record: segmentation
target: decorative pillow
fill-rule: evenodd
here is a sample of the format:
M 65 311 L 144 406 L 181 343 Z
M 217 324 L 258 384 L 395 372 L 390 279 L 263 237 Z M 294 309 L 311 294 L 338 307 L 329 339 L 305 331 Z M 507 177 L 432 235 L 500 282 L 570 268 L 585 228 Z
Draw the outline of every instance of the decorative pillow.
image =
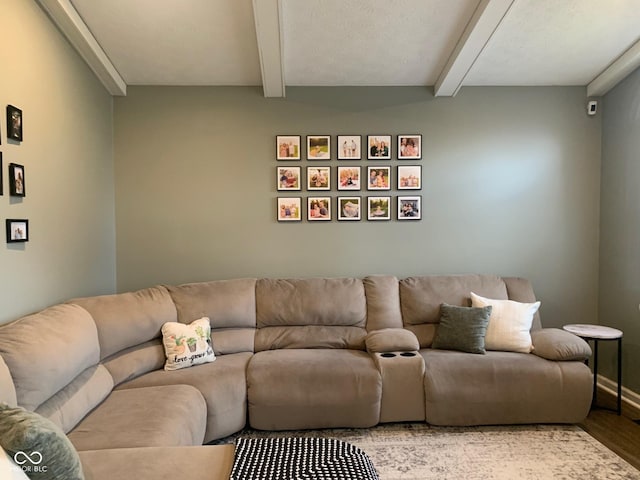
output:
M 28 411 L 21 407 L 11 407 L 6 404 L 0 404 L 0 445 L 22 469 L 31 480 L 83 480 L 84 476 L 78 454 L 70 441 L 59 427 L 49 420 L 33 412 Z
M 457 350 L 470 353 L 485 354 L 485 336 L 491 313 L 493 307 L 489 306 L 479 308 L 454 306 L 446 304 L 441 304 L 440 309 L 440 321 L 431 348 L 442 349 Z
M 493 306 L 485 338 L 485 349 L 490 350 L 511 351 L 525 353 L 530 353 L 533 348 L 530 332 L 534 315 L 540 307 L 540 302 L 530 303 L 522 303 L 510 300 L 498 300 L 485 298 L 471 292 L 472 306 L 476 307 Z
M 215 361 L 215 355 L 212 347 L 211 338 L 210 318 L 204 317 L 194 321 L 188 325 L 176 322 L 166 322 L 162 327 L 163 341 L 166 359 L 164 370 L 176 370 L 194 365 L 211 362 Z

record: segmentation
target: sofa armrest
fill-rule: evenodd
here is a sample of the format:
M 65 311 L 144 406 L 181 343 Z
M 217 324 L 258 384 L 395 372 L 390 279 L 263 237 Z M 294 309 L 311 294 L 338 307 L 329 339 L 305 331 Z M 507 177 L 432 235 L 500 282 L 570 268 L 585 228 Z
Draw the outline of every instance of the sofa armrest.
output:
M 413 332 L 400 328 L 388 328 L 369 332 L 365 339 L 366 348 L 369 353 L 378 353 L 400 351 L 416 351 L 420 348 L 418 340 Z
M 563 330 L 555 328 L 544 328 L 530 332 L 534 349 L 532 353 L 545 359 L 557 361 L 585 361 L 591 356 L 592 352 L 588 343 L 579 337 L 573 334 Z

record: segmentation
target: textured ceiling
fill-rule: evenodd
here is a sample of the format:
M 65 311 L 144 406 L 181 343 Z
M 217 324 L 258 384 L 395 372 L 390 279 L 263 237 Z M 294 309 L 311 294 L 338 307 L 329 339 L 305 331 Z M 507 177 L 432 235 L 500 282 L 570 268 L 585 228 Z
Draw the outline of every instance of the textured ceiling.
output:
M 263 80 L 260 58 L 281 58 L 276 70 L 281 71 L 284 85 L 324 86 L 373 85 L 435 85 L 466 29 L 473 25 L 474 11 L 483 9 L 481 0 L 89 0 L 88 0 L 69 0 L 126 83 L 132 85 L 261 85 Z M 507 13 L 497 19 L 488 40 L 476 45 L 479 53 L 464 71 L 462 85 L 586 85 L 640 39 L 640 0 L 515 0 L 509 9 L 509 0 L 490 0 L 507 5 Z M 270 30 L 264 16 L 258 21 L 276 41 L 267 45 L 258 41 L 253 1 L 262 6 L 276 5 L 275 29 Z M 276 56 L 264 56 L 265 49 Z

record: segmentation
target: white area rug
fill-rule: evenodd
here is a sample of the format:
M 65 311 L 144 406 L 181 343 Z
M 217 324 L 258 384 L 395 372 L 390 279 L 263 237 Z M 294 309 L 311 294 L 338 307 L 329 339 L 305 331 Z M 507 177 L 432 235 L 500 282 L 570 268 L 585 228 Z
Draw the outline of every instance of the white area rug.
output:
M 535 425 L 529 426 L 469 427 L 433 427 L 423 423 L 407 423 L 403 424 L 387 424 L 368 429 L 334 429 L 287 432 L 262 432 L 249 429 L 214 443 L 233 443 L 237 437 L 319 436 L 336 438 L 354 444 L 366 452 L 373 462 L 381 480 L 546 480 L 601 479 L 611 480 L 626 479 L 640 480 L 640 472 L 577 426 Z

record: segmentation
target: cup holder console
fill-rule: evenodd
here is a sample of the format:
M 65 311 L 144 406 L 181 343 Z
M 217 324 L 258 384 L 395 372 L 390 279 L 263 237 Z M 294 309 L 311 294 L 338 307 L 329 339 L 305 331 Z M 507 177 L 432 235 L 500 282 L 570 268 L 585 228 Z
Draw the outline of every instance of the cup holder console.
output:
M 396 354 L 394 353 L 383 353 L 382 352 L 381 357 L 387 358 L 391 358 L 396 356 Z
M 416 356 L 416 353 L 414 352 L 404 352 L 400 354 L 400 355 L 404 357 L 412 357 Z

